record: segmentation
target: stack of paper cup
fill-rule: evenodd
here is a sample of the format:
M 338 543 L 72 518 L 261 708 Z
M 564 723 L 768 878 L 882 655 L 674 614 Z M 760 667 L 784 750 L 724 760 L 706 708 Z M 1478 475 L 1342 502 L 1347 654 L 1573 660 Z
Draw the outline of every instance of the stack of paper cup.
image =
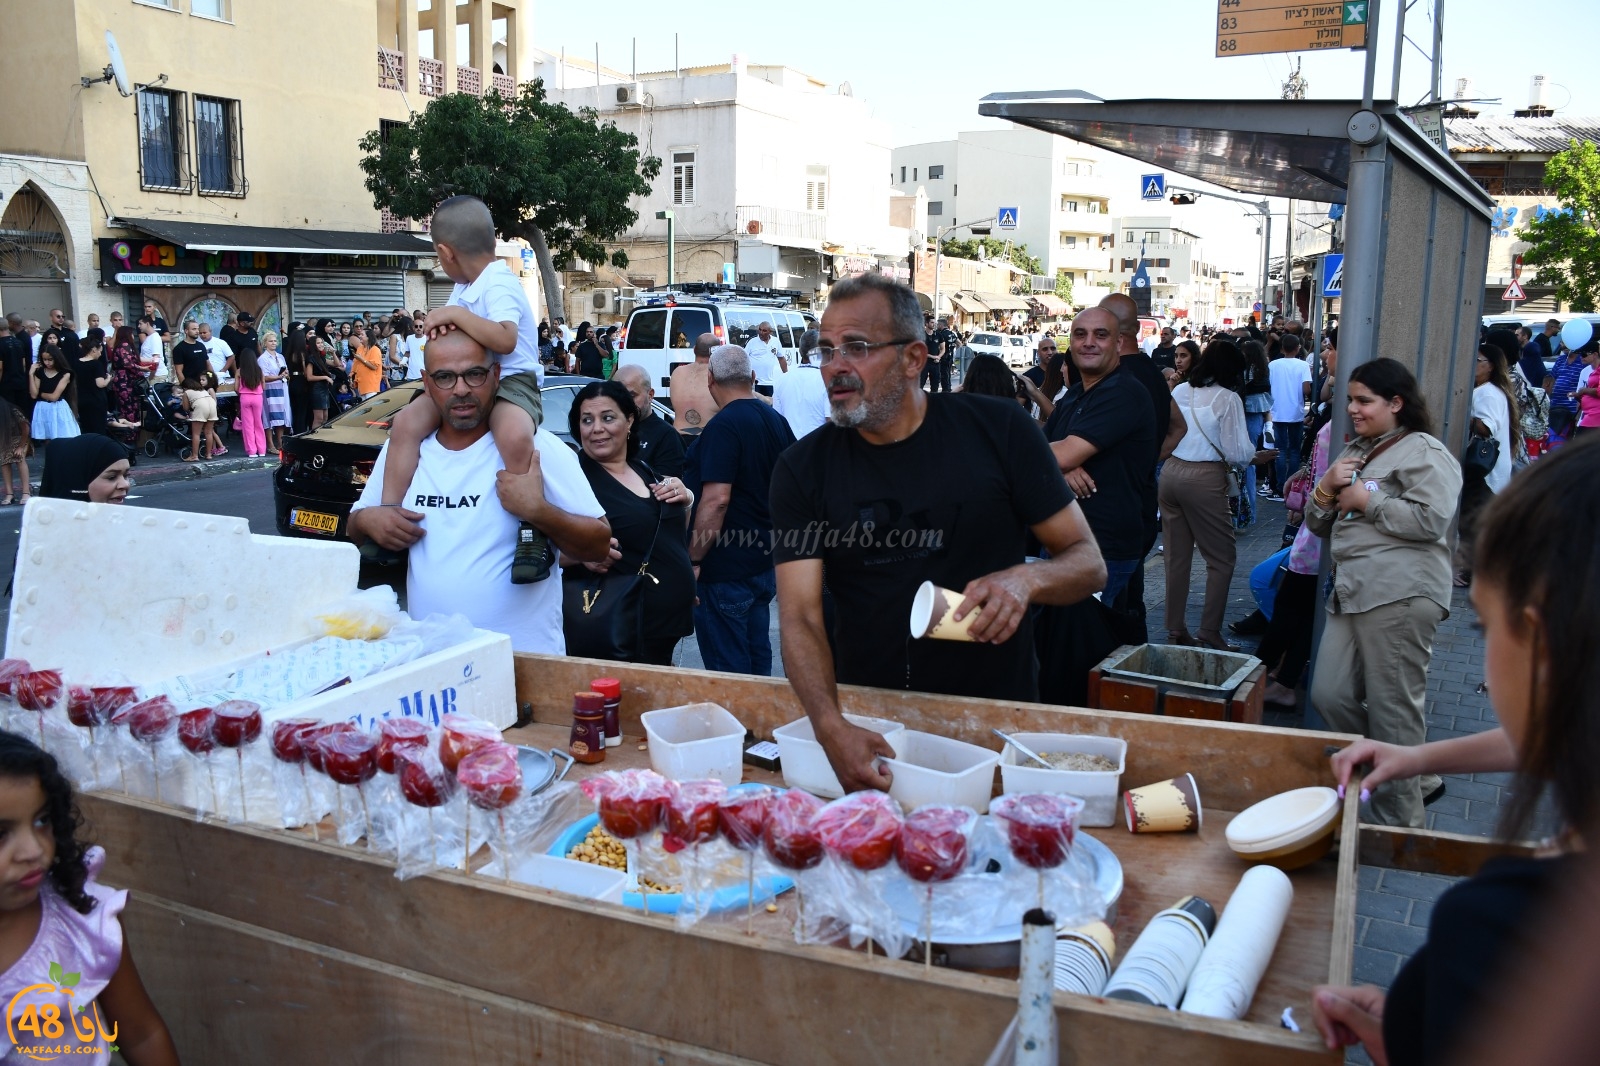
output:
M 1062 933 L 1056 948 L 1054 985 L 1057 990 L 1093 996 L 1101 995 L 1109 976 L 1111 962 L 1115 951 L 1114 935 L 1104 922 L 1096 922 Z
M 1206 900 L 1191 896 L 1155 916 L 1140 935 L 1104 989 L 1106 997 L 1175 1009 L 1182 998 L 1189 979 L 1216 924 L 1216 911 Z
M 1270 865 L 1250 868 L 1228 901 L 1220 921 L 1194 971 L 1181 1007 L 1184 1012 L 1222 1018 L 1244 1018 L 1273 953 L 1293 899 L 1293 886 L 1286 874 Z

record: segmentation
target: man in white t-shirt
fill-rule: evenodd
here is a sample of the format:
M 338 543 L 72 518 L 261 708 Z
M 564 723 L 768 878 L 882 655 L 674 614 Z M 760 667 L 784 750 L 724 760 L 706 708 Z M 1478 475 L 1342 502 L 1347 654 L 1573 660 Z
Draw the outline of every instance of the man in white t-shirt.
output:
M 497 361 L 464 330 L 453 330 L 432 339 L 426 347 L 425 399 L 435 407 L 442 424 L 421 443 L 419 462 L 401 505 L 381 505 L 388 448 L 386 444 L 350 517 L 349 534 L 359 545 L 370 538 L 390 551 L 410 550 L 406 587 L 408 612 L 418 619 L 432 613 L 463 613 L 476 627 L 508 634 L 516 651 L 565 655 L 561 581 L 513 584 L 510 579 L 519 522 L 539 528 L 569 559 L 597 562 L 610 556 L 610 527 L 575 454 L 545 428 L 536 431 L 534 457 L 527 474 L 507 472 L 488 424 L 501 377 Z
M 230 346 L 218 336 L 214 335 L 209 324 L 202 321 L 199 325 L 199 342 L 207 348 L 208 361 L 219 382 L 232 382 L 232 374 L 229 367 L 234 354 Z
M 1296 333 L 1287 333 L 1281 339 L 1279 356 L 1268 363 L 1273 402 L 1271 414 L 1278 454 L 1274 469 L 1274 483 L 1267 494 L 1269 499 L 1282 500 L 1282 488 L 1291 474 L 1300 468 L 1303 436 L 1303 421 L 1306 403 L 1310 399 L 1312 375 L 1301 349 L 1301 339 Z
M 772 401 L 774 410 L 787 420 L 796 439 L 803 438 L 826 422 L 830 413 L 830 402 L 826 385 L 823 381 L 820 365 L 814 362 L 814 350 L 820 342 L 820 332 L 814 328 L 805 332 L 799 345 L 799 361 L 793 370 L 784 374 L 776 384 Z
M 770 322 L 764 321 L 759 324 L 757 336 L 746 341 L 743 346 L 758 385 L 775 386 L 782 374 L 787 373 L 788 368 L 786 356 L 774 336 L 773 326 Z
M 138 330 L 142 338 L 139 359 L 146 376 L 158 379 L 166 377 L 166 372 L 164 348 L 160 332 L 151 317 L 147 315 L 138 319 Z

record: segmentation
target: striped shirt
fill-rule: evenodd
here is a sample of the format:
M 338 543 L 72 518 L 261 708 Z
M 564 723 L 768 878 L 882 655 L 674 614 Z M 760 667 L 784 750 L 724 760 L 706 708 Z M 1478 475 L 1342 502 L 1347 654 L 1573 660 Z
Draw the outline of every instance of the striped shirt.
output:
M 1568 352 L 1556 360 L 1552 372 L 1554 380 L 1552 393 L 1550 399 L 1552 404 L 1576 412 L 1577 404 L 1574 393 L 1578 385 L 1579 377 L 1585 367 L 1584 361 L 1572 357 L 1575 353 Z

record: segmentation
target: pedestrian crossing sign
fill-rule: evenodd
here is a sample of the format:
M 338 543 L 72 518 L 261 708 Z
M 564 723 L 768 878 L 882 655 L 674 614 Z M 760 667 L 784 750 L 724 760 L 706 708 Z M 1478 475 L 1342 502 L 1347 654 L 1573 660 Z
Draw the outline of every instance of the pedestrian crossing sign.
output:
M 1148 201 L 1157 201 L 1165 199 L 1165 174 L 1148 174 L 1141 177 L 1141 199 Z
M 1018 211 L 1017 207 L 1000 207 L 997 212 L 997 227 L 1004 230 L 1013 230 L 1017 228 Z

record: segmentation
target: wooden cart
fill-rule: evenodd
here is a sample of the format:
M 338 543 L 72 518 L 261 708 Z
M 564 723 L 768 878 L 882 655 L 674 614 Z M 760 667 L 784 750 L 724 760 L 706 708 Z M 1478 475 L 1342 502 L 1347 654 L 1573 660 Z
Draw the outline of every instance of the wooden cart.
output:
M 1002 977 L 935 969 L 844 948 L 795 945 L 788 899 L 776 915 L 759 912 L 755 935 L 745 934 L 743 916 L 679 932 L 670 919 L 457 872 L 399 880 L 386 860 L 302 834 L 198 821 L 187 811 L 116 795 L 83 796 L 90 835 L 109 851 L 105 881 L 133 890 L 123 923 L 144 979 L 188 1063 L 794 1063 L 982 1063 L 1015 1012 L 1017 985 Z M 992 744 L 989 729 L 1083 732 L 1121 737 L 1129 743 L 1124 787 L 1193 772 L 1206 810 L 1200 834 L 1132 836 L 1123 826 L 1092 831 L 1120 857 L 1127 878 L 1116 933 L 1124 950 L 1155 912 L 1192 892 L 1222 906 L 1247 867 L 1226 848 L 1222 830 L 1234 812 L 1285 789 L 1331 782 L 1325 746 L 1348 738 L 1308 732 L 844 687 L 846 708 L 971 742 Z M 1246 1021 L 1218 1021 L 1123 1002 L 1056 994 L 1062 1063 L 1274 1064 L 1342 1061 L 1322 1048 L 1310 1025 L 1309 990 L 1350 979 L 1359 854 L 1362 863 L 1468 875 L 1496 849 L 1474 838 L 1359 827 L 1353 791 L 1343 807 L 1338 853 L 1291 875 L 1296 891 L 1289 921 Z M 517 697 L 533 706 L 535 721 L 507 738 L 543 747 L 565 745 L 572 695 L 602 675 L 623 680 L 625 742 L 597 770 L 644 764 L 639 712 L 703 700 L 721 703 L 761 736 L 802 713 L 785 680 L 519 655 Z M 1278 1024 L 1288 1006 L 1305 1030 L 1296 1035 Z M 776 780 L 750 770 L 746 780 Z

